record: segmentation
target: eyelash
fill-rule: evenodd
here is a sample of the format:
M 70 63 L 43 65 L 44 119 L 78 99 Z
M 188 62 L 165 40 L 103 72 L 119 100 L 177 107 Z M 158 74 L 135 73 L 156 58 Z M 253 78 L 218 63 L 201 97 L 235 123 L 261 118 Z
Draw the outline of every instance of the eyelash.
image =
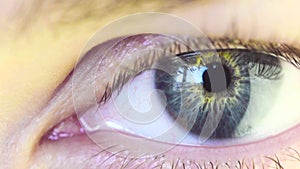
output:
M 217 50 L 226 49 L 244 49 L 257 52 L 269 54 L 286 61 L 298 68 L 300 67 L 300 51 L 296 48 L 285 44 L 275 43 L 266 43 L 253 40 L 245 41 L 237 40 L 233 40 L 229 38 L 210 38 L 211 43 L 212 41 L 212 46 L 197 46 L 197 42 L 201 42 L 201 39 L 193 38 L 187 38 L 186 41 L 188 45 L 186 46 L 181 46 L 176 42 L 168 48 L 165 48 L 165 53 L 170 52 L 175 54 L 179 54 L 183 52 L 187 52 L 192 51 L 191 48 L 187 47 L 189 45 L 196 46 L 196 50 L 202 50 L 213 49 Z M 138 73 L 142 68 L 150 66 L 155 63 L 156 59 L 160 57 L 156 55 L 152 53 L 151 57 L 145 57 L 139 60 L 132 65 L 133 69 L 126 68 L 126 67 L 119 72 L 113 77 L 113 81 L 111 83 L 107 83 L 104 94 L 103 94 L 98 103 L 101 105 L 106 103 L 112 96 L 113 91 L 119 93 L 125 83 L 126 83 L 132 78 L 133 78 L 140 74 Z M 222 164 L 217 164 L 211 161 L 205 166 L 206 162 L 190 162 L 195 164 L 195 166 L 200 166 L 205 168 L 209 167 L 218 169 Z M 263 157 L 274 162 L 276 168 L 282 168 L 280 161 L 276 155 L 273 157 Z M 250 166 L 254 164 L 246 164 L 243 159 L 233 164 L 237 168 L 243 168 L 241 167 L 252 168 L 248 166 Z M 172 168 L 176 168 L 179 162 L 180 161 L 173 161 L 171 164 Z M 289 155 L 295 159 L 297 159 L 300 157 Z M 124 163 L 129 160 L 125 158 Z M 294 149 L 297 155 L 299 153 Z M 111 155 L 110 158 L 114 156 L 115 155 Z M 160 156 L 155 158 L 162 158 Z M 225 163 L 224 165 L 230 165 Z M 161 168 L 164 166 L 161 164 Z M 255 168 L 255 166 L 252 167 Z
M 276 154 L 272 156 L 266 156 L 262 157 L 265 163 L 256 164 L 254 160 L 251 160 L 247 163 L 245 159 L 238 160 L 232 163 L 227 162 L 223 163 L 220 163 L 212 161 L 195 161 L 178 159 L 171 161 L 167 161 L 165 154 L 158 155 L 150 158 L 145 158 L 141 161 L 137 158 L 131 158 L 127 156 L 119 156 L 115 154 L 110 154 L 98 167 L 102 166 L 106 168 L 112 168 L 115 162 L 105 163 L 111 159 L 117 158 L 121 160 L 120 163 L 121 168 L 125 168 L 129 166 L 133 168 L 147 167 L 148 168 L 164 168 L 166 165 L 171 167 L 173 169 L 183 168 L 184 169 L 188 167 L 192 168 L 203 169 L 217 169 L 226 167 L 228 168 L 243 169 L 268 168 L 281 169 L 285 169 L 284 165 Z M 285 154 L 287 160 L 295 160 L 300 162 L 300 155 L 298 151 L 292 147 L 288 147 L 285 151 L 289 152 Z M 89 160 L 99 157 L 103 153 L 105 157 L 107 155 L 104 153 L 114 146 L 105 149 L 99 152 L 92 156 Z
M 228 49 L 230 50 L 224 49 L 217 49 L 216 52 L 230 52 L 233 58 L 241 56 L 245 57 L 244 58 L 244 62 L 246 62 L 248 66 L 249 71 L 254 69 L 255 75 L 255 76 L 264 78 L 265 79 L 275 80 L 280 78 L 280 74 L 282 70 L 282 68 L 278 60 L 278 64 L 277 62 L 278 58 L 274 59 L 273 56 L 266 55 L 260 52 L 254 52 L 250 50 L 246 49 Z M 204 50 L 206 51 L 199 51 L 187 52 L 180 54 L 176 54 L 176 56 L 178 56 L 182 59 L 192 57 L 198 53 L 201 55 L 201 53 L 207 52 L 211 52 L 213 50 L 207 50 L 209 51 Z

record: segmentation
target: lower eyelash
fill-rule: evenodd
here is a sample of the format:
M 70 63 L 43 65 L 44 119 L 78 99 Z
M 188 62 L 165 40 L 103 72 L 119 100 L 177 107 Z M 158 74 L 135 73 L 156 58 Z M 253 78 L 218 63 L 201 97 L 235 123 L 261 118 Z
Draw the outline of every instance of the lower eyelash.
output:
M 215 161 L 201 161 L 201 159 L 198 161 L 193 161 L 186 159 L 182 159 L 178 158 L 175 160 L 167 160 L 167 155 L 163 154 L 151 157 L 152 158 L 132 158 L 128 156 L 120 156 L 115 154 L 111 154 L 96 166 L 100 168 L 103 167 L 107 168 L 118 167 L 123 169 L 130 168 L 137 168 L 135 169 L 144 168 L 162 168 L 169 167 L 173 169 L 183 169 L 187 168 L 206 169 L 222 169 L 227 168 L 232 169 L 230 168 L 239 169 L 262 169 L 267 168 L 282 169 L 286 169 L 284 162 L 284 160 L 292 160 L 299 162 L 298 164 L 300 165 L 300 157 L 299 152 L 295 149 L 291 147 L 287 148 L 290 153 L 284 156 L 285 159 L 281 159 L 275 154 L 271 156 L 267 156 L 261 157 L 261 163 L 255 163 L 256 159 L 249 160 L 243 159 L 236 161 L 229 162 L 219 163 Z M 86 162 L 95 158 L 96 158 L 110 149 L 111 147 L 104 149 L 100 152 L 90 158 Z M 106 163 L 111 159 L 119 159 L 118 161 L 114 160 L 112 162 Z

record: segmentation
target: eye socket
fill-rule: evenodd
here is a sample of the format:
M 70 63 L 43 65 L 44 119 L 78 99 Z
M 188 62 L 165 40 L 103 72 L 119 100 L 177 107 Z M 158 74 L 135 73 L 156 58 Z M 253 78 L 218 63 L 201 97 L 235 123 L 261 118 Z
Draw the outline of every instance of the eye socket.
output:
M 183 118 L 172 119 L 164 107 L 168 105 L 166 93 L 161 89 L 155 90 L 156 94 L 151 95 L 150 99 L 156 106 L 149 107 L 156 111 L 147 111 L 145 105 L 136 103 L 145 103 L 145 95 L 150 96 L 147 92 L 155 89 L 155 71 L 149 71 L 154 68 L 164 70 L 170 74 L 172 69 L 164 69 L 168 64 L 155 67 L 162 58 L 172 59 L 177 58 L 178 63 L 177 68 L 183 67 L 180 71 L 184 71 L 192 65 L 201 65 L 201 57 L 194 57 L 196 53 L 210 53 L 218 57 L 214 60 L 200 66 L 194 66 L 193 70 L 189 73 L 192 80 L 196 83 L 214 79 L 210 74 L 218 74 L 229 68 L 223 64 L 222 59 L 239 58 L 248 58 L 245 68 L 238 67 L 235 72 L 231 72 L 230 77 L 223 73 L 223 85 L 215 87 L 215 83 L 205 83 L 205 87 L 210 93 L 219 92 L 230 87 L 232 73 L 239 74 L 242 69 L 248 69 L 248 73 L 257 75 L 252 77 L 262 80 L 271 79 L 276 80 L 276 75 L 285 74 L 285 70 L 294 69 L 288 78 L 297 74 L 297 69 L 290 64 L 270 64 L 272 59 L 265 58 L 282 58 L 294 64 L 299 63 L 298 50 L 284 44 L 265 43 L 257 41 L 243 41 L 225 38 L 208 38 L 202 35 L 194 36 L 185 33 L 190 31 L 179 31 L 180 36 L 173 34 L 140 34 L 116 38 L 94 47 L 87 54 L 74 72 L 73 98 L 76 112 L 82 124 L 93 141 L 105 149 L 118 154 L 129 151 L 131 156 L 139 156 L 144 153 L 151 155 L 158 154 L 168 150 L 177 145 L 201 145 L 216 147 L 240 144 L 246 143 L 244 139 L 237 140 L 238 132 L 234 132 L 233 138 L 226 136 L 222 140 L 210 137 L 213 133 L 207 132 L 203 136 L 195 138 L 190 132 L 196 120 L 199 109 L 194 109 L 191 117 L 192 123 L 184 123 L 184 113 L 179 113 Z M 238 138 L 245 138 L 245 134 L 252 134 L 247 127 L 253 125 L 260 116 L 250 117 L 246 116 L 240 120 L 243 136 Z M 214 124 L 202 131 L 214 131 L 222 115 L 217 118 L 209 118 L 216 121 L 207 124 Z M 126 88 L 135 92 L 139 99 L 128 97 L 127 93 L 121 97 Z M 239 52 L 245 55 L 255 54 L 263 57 L 240 57 L 234 56 Z M 182 110 L 189 110 L 188 104 L 180 104 Z M 281 130 L 290 125 L 290 122 L 282 123 Z M 219 110 L 225 110 L 225 104 L 219 104 Z M 298 114 L 294 114 L 295 124 L 298 124 Z M 263 134 L 254 137 L 258 139 L 267 137 Z M 272 129 L 272 133 L 266 133 L 272 135 L 279 133 Z M 210 70 L 217 66 L 219 69 L 215 72 Z M 232 59 L 228 64 L 235 68 L 237 66 L 232 64 Z M 165 121 L 154 124 L 163 117 Z M 207 59 L 215 58 L 207 54 Z M 256 98 L 261 99 L 259 94 L 255 94 Z M 84 77 L 81 72 L 88 72 Z M 148 90 L 142 87 L 149 85 Z M 275 68 L 275 71 L 265 71 Z M 261 109 L 268 110 L 268 106 Z M 137 114 L 135 109 L 142 113 Z M 262 120 L 261 125 L 267 122 Z M 275 86 L 269 84 L 263 86 Z M 138 90 L 146 95 L 138 93 Z M 202 99 L 198 95 L 198 101 Z M 107 55 L 113 58 L 108 59 Z M 131 89 L 136 84 L 136 88 Z M 259 89 L 264 91 L 264 87 Z M 262 116 L 265 111 L 261 111 Z M 134 121 L 135 126 L 131 126 Z

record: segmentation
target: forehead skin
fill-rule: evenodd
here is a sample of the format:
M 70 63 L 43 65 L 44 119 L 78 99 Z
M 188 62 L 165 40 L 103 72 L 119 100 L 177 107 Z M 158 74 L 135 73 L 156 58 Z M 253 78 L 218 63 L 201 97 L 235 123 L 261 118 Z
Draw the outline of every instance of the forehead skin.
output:
M 212 34 L 220 35 L 231 33 L 226 32 L 229 28 L 228 24 L 234 15 L 237 21 L 237 26 L 241 30 L 237 36 L 243 38 L 258 38 L 264 40 L 269 40 L 271 36 L 274 41 L 299 44 L 295 39 L 299 38 L 300 23 L 296 21 L 300 16 L 299 10 L 297 10 L 298 2 L 288 2 L 278 1 L 270 3 L 263 2 L 231 1 L 226 2 L 214 1 L 201 1 L 197 2 L 184 0 L 170 1 L 124 1 L 120 2 L 114 1 L 76 1 L 76 3 L 59 3 L 55 1 L 50 2 L 30 1 L 20 4 L 16 1 L 1 2 L 0 6 L 6 6 L 5 10 L 0 12 L 0 49 L 1 53 L 0 62 L 0 150 L 7 151 L 5 147 L 19 144 L 12 138 L 17 138 L 18 132 L 27 125 L 28 121 L 43 108 L 57 87 L 65 78 L 73 68 L 81 49 L 89 38 L 99 29 L 110 22 L 122 16 L 138 12 L 152 11 L 169 12 L 182 17 Z M 32 145 L 20 148 L 18 155 L 25 157 L 31 154 Z M 24 159 L 18 159 L 18 164 L 24 164 Z M 215 18 L 223 17 L 217 22 L 212 22 Z M 251 33 L 253 29 L 259 29 L 259 32 Z M 0 161 L 4 161 L 5 155 Z M 195 9 L 195 5 L 200 7 Z M 211 10 L 212 5 L 215 10 Z M 253 21 L 257 25 L 251 24 Z M 236 16 L 240 11 L 240 15 Z

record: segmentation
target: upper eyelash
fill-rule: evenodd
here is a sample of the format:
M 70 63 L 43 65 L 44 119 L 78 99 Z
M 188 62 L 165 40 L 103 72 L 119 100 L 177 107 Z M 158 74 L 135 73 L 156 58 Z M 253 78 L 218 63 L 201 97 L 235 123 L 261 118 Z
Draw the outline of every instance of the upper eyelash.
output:
M 169 52 L 174 53 L 174 55 L 184 52 L 189 52 L 197 50 L 208 50 L 231 49 L 245 49 L 268 54 L 281 59 L 290 63 L 296 67 L 296 68 L 300 69 L 300 49 L 294 47 L 283 43 L 270 43 L 254 40 L 249 40 L 245 41 L 237 39 L 233 39 L 226 37 L 219 38 L 217 37 L 208 37 L 210 43 L 207 43 L 207 39 L 202 37 L 197 38 L 193 37 L 193 38 L 188 37 L 186 38 L 182 38 L 184 42 L 184 45 L 181 45 L 177 42 L 175 42 L 171 45 L 165 48 L 165 53 Z M 135 77 L 140 69 L 148 66 L 152 65 L 159 56 L 155 55 L 156 54 L 151 52 L 149 56 L 138 60 L 134 63 L 133 68 L 125 68 L 115 75 L 111 83 L 107 83 L 104 93 L 98 102 L 100 104 L 105 104 L 111 97 L 113 92 L 120 92 L 124 84 L 133 76 Z
M 234 49 L 247 49 L 269 54 L 279 58 L 288 62 L 294 65 L 296 68 L 300 69 L 300 51 L 299 49 L 289 45 L 282 43 L 272 43 L 262 42 L 255 40 L 250 40 L 244 41 L 235 39 L 231 39 L 226 37 L 224 38 L 217 38 L 217 40 L 215 44 L 214 42 L 214 38 L 210 38 L 214 46 L 219 49 L 226 49 L 226 47 L 234 47 Z M 217 43 L 220 42 L 221 40 L 221 43 Z

